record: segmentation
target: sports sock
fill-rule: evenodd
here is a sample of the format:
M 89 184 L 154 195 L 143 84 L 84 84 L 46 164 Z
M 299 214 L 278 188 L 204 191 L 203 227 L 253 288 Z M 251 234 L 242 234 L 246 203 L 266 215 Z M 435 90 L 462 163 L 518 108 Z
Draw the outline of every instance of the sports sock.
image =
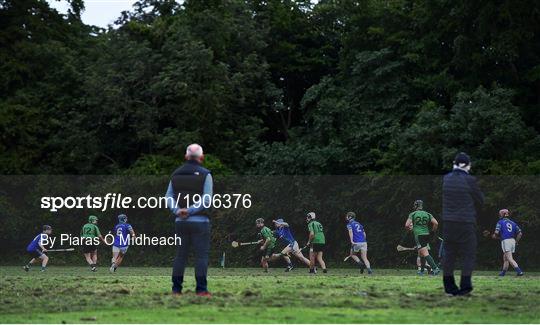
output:
M 426 260 L 425 257 L 420 257 L 420 271 L 423 272 L 425 271 Z
M 522 273 L 522 269 L 521 271 L 520 267 L 516 267 L 515 270 L 517 273 Z
M 438 268 L 437 264 L 435 262 L 431 256 L 429 255 L 428 254 L 425 258 L 426 260 L 432 268 L 434 270 Z

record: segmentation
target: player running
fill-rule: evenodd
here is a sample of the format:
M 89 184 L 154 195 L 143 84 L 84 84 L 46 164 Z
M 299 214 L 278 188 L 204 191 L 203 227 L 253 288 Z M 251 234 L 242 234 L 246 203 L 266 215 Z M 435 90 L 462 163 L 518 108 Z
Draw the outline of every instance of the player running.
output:
M 437 220 L 429 213 L 423 210 L 423 200 L 416 200 L 414 203 L 414 212 L 410 213 L 405 224 L 405 228 L 413 231 L 418 252 L 418 256 L 425 259 L 431 267 L 434 275 L 440 274 L 440 269 L 429 253 L 428 247 L 430 239 L 429 223 L 432 225 L 432 229 L 435 233 L 439 225 L 438 224 Z M 419 273 L 419 275 L 424 275 L 424 270 L 422 269 Z
M 256 226 L 260 231 L 261 241 L 262 245 L 261 245 L 260 249 L 262 253 L 261 260 L 261 265 L 265 271 L 263 272 L 268 272 L 269 265 L 268 262 L 272 260 L 279 255 L 275 254 L 274 253 L 276 246 L 276 239 L 272 230 L 264 225 L 264 219 L 259 217 L 256 221 Z M 288 265 L 291 264 L 289 256 L 283 256 L 286 261 Z
M 281 254 L 283 257 L 287 256 L 291 253 L 301 261 L 310 267 L 310 261 L 302 253 L 297 242 L 294 238 L 289 226 L 283 219 L 278 219 L 273 221 L 276 228 L 275 233 L 277 238 L 284 241 L 288 245 L 282 250 Z M 287 267 L 284 271 L 288 272 L 294 268 L 289 258 L 287 262 Z
M 109 270 L 111 273 L 115 272 L 122 262 L 125 255 L 129 247 L 129 243 L 130 237 L 135 237 L 135 233 L 131 225 L 127 223 L 128 217 L 124 214 L 120 214 L 118 217 L 118 224 L 114 228 L 112 232 L 114 235 L 114 240 L 112 248 L 112 255 L 111 266 Z
M 499 276 L 505 276 L 510 263 L 515 270 L 517 276 L 523 276 L 524 274 L 513 257 L 517 243 L 518 243 L 522 236 L 522 232 L 519 226 L 513 221 L 508 218 L 510 214 L 508 209 L 503 209 L 499 211 L 499 216 L 500 220 L 497 222 L 495 230 L 492 236 L 493 240 L 500 238 L 503 255 L 503 268 L 499 275 Z
M 308 224 L 309 237 L 307 242 L 306 247 L 310 247 L 309 255 L 310 265 L 310 274 L 316 274 L 316 267 L 315 263 L 317 259 L 317 261 L 323 270 L 323 273 L 327 273 L 326 265 L 323 259 L 323 252 L 325 245 L 325 236 L 323 231 L 323 227 L 321 223 L 315 220 L 316 216 L 315 212 L 309 212 L 306 217 L 306 220 Z
M 417 266 L 417 274 L 419 275 L 423 275 L 425 270 L 429 274 L 433 274 L 433 270 L 425 258 L 418 255 L 417 258 L 416 262 Z M 428 243 L 427 248 L 431 256 L 431 251 L 430 246 Z
M 362 274 L 365 267 L 370 275 L 373 273 L 371 268 L 370 263 L 367 257 L 367 243 L 366 239 L 367 237 L 365 231 L 363 227 L 360 223 L 356 221 L 356 214 L 353 212 L 348 212 L 346 215 L 347 226 L 351 247 L 349 256 L 358 264 Z M 356 255 L 360 252 L 360 258 Z
M 29 271 L 31 266 L 37 259 L 41 259 L 41 272 L 45 272 L 49 257 L 45 254 L 47 250 L 44 246 L 44 242 L 48 241 L 48 237 L 52 232 L 52 227 L 48 225 L 44 225 L 42 229 L 42 233 L 41 233 L 34 237 L 34 238 L 27 247 L 27 251 L 33 258 L 22 268 L 27 272 Z
M 105 242 L 103 237 L 97 225 L 98 221 L 98 217 L 91 215 L 88 219 L 88 223 L 83 226 L 81 230 L 81 236 L 83 243 L 83 254 L 92 272 L 97 271 L 97 261 L 98 257 L 97 252 L 97 247 L 99 244 L 99 240 Z

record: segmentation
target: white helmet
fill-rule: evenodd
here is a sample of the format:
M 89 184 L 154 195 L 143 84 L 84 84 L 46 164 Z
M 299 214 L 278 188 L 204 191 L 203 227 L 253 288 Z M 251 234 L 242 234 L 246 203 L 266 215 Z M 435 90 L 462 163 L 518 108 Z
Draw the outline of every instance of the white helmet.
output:
M 309 212 L 306 216 L 306 218 L 307 222 L 311 222 L 310 221 L 315 219 L 316 218 L 316 214 L 313 212 Z

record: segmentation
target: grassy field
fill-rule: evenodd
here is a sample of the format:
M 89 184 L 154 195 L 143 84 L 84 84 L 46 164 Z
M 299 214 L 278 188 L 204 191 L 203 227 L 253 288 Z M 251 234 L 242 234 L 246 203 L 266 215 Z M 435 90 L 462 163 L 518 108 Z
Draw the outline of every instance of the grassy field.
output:
M 297 269 L 290 273 L 284 273 L 282 269 L 272 269 L 270 274 L 263 274 L 260 269 L 210 269 L 209 285 L 214 297 L 210 299 L 196 297 L 193 292 L 194 282 L 190 269 L 184 296 L 176 297 L 170 295 L 170 268 L 123 268 L 113 275 L 103 268 L 94 273 L 83 267 L 51 267 L 43 274 L 36 267 L 27 274 L 19 267 L 1 266 L 0 271 L 0 323 L 116 323 L 120 322 L 159 323 L 366 323 L 374 322 L 434 323 L 530 323 L 540 321 L 540 274 L 528 274 L 520 279 L 512 275 L 499 279 L 496 272 L 479 272 L 475 280 L 475 292 L 471 297 L 452 298 L 442 295 L 441 277 L 418 277 L 413 270 L 377 270 L 374 276 L 361 276 L 357 270 L 349 269 L 332 270 L 326 275 L 309 276 L 305 269 Z

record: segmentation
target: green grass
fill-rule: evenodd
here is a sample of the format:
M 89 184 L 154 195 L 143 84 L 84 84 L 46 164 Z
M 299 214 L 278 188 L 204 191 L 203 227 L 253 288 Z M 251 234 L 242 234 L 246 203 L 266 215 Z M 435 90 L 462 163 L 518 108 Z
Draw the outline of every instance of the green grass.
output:
M 260 269 L 210 269 L 209 286 L 215 297 L 211 299 L 196 297 L 193 292 L 194 282 L 190 269 L 184 296 L 173 298 L 170 294 L 170 268 L 122 268 L 113 276 L 104 267 L 94 274 L 84 267 L 51 267 L 43 274 L 36 267 L 27 274 L 19 267 L 1 266 L 0 271 L 0 323 L 117 323 L 121 322 L 158 323 L 369 323 L 373 322 L 392 323 L 523 323 L 539 322 L 540 274 L 528 274 L 520 279 L 512 275 L 499 279 L 494 272 L 479 272 L 474 280 L 475 290 L 472 297 L 451 298 L 443 295 L 440 277 L 416 276 L 414 270 L 377 270 L 375 276 L 361 276 L 357 270 L 349 269 L 332 270 L 326 275 L 309 276 L 305 269 L 297 269 L 288 274 L 281 269 L 272 269 L 270 274 L 263 274 Z

